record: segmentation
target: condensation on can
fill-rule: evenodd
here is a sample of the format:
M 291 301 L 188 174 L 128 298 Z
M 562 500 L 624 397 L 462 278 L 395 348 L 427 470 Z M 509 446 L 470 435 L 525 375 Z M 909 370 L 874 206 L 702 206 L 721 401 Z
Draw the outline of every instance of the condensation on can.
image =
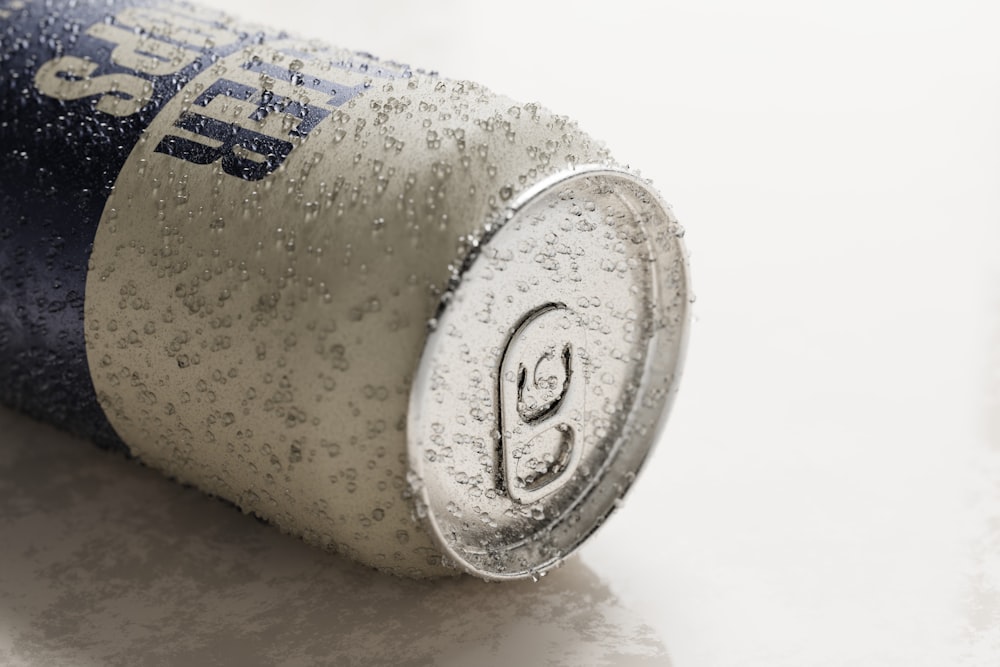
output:
M 82 80 L 92 82 L 92 115 L 141 113 L 145 90 L 129 80 L 195 52 L 218 50 L 208 66 L 197 69 L 157 111 L 125 161 L 104 206 L 90 258 L 84 306 L 87 360 L 98 400 L 113 429 L 138 459 L 309 541 L 391 573 L 422 577 L 466 571 L 491 580 L 534 576 L 559 563 L 613 512 L 654 442 L 677 386 L 689 317 L 688 273 L 681 229 L 659 196 L 567 118 L 500 96 L 475 83 L 442 79 L 368 56 L 290 39 L 251 39 L 232 22 L 185 5 L 162 3 L 149 7 L 127 7 L 83 31 L 108 43 L 107 62 L 96 68 L 67 60 L 37 67 L 33 83 L 44 95 L 71 100 Z M 102 71 L 111 68 L 119 84 L 100 93 Z

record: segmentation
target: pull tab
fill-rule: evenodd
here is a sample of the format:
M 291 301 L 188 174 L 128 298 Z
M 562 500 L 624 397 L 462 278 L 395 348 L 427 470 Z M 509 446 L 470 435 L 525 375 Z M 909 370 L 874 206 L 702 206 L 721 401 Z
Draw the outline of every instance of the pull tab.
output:
M 582 447 L 585 388 L 585 380 L 577 350 L 585 343 L 586 334 L 573 313 L 562 304 L 550 303 L 535 309 L 523 318 L 510 337 L 501 360 L 499 396 L 501 471 L 498 481 L 514 501 L 524 504 L 533 502 L 557 490 L 570 479 L 579 461 Z

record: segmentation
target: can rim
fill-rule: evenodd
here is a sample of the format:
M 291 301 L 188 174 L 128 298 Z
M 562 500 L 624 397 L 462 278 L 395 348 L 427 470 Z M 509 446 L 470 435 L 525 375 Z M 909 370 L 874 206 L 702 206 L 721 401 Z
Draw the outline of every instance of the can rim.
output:
M 658 411 L 649 434 L 641 436 L 642 443 L 633 446 L 624 484 L 616 485 L 617 490 L 599 513 L 588 517 L 587 525 L 577 532 L 570 546 L 556 556 L 545 559 L 526 568 L 500 571 L 487 569 L 475 563 L 468 557 L 473 552 L 458 550 L 445 536 L 445 531 L 434 511 L 428 487 L 423 482 L 423 458 L 413 435 L 421 428 L 421 388 L 426 385 L 431 364 L 425 362 L 429 352 L 444 334 L 441 327 L 430 327 L 414 374 L 408 403 L 407 424 L 407 449 L 413 476 L 410 485 L 417 507 L 417 518 L 426 524 L 434 542 L 452 564 L 467 573 L 489 581 L 536 579 L 559 565 L 595 533 L 619 506 L 620 502 L 643 469 L 651 451 L 661 439 L 681 381 L 691 325 L 691 283 L 688 251 L 680 233 L 670 241 L 675 245 L 683 274 L 680 281 L 685 300 L 677 334 L 669 341 L 659 341 L 672 352 L 669 383 L 657 406 Z M 586 164 L 548 176 L 522 191 L 497 221 L 485 225 L 483 236 L 453 275 L 435 314 L 436 321 L 447 311 L 451 296 L 479 257 L 481 249 L 520 212 L 557 187 L 579 179 L 605 177 L 623 180 L 643 193 L 668 222 L 677 224 L 669 205 L 646 180 L 627 170 L 600 164 Z M 622 446 L 616 445 L 599 470 L 560 516 L 564 515 L 596 494 L 608 470 L 621 454 Z M 657 360 L 657 342 L 651 338 L 649 345 L 652 352 L 644 359 L 641 377 L 645 384 Z M 661 299 L 662 281 L 652 281 L 652 302 Z M 636 408 L 634 404 L 629 407 L 629 421 Z M 516 548 L 519 543 L 507 546 L 507 550 Z

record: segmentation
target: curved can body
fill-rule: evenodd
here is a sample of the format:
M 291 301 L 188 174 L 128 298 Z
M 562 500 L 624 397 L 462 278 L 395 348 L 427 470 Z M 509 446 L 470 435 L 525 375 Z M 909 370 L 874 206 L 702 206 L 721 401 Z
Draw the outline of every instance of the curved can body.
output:
M 464 570 L 492 580 L 530 576 L 560 562 L 614 510 L 652 445 L 676 388 L 688 328 L 688 277 L 680 227 L 649 185 L 614 164 L 606 150 L 564 117 L 501 97 L 473 83 L 451 81 L 363 55 L 241 27 L 225 16 L 184 4 L 131 2 L 32 3 L 9 0 L 0 5 L 2 23 L 0 233 L 0 395 L 5 403 L 111 446 L 308 540 L 396 574 L 427 576 Z

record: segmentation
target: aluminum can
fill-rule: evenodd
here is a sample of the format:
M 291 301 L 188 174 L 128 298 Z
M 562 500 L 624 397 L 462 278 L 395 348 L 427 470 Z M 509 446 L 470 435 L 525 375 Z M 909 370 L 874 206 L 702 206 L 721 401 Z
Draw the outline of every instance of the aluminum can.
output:
M 565 117 L 500 96 L 481 86 L 241 24 L 222 14 L 175 2 L 3 0 L 0 4 L 0 149 L 0 396 L 3 402 L 139 459 L 308 541 L 388 572 L 419 577 L 465 572 L 497 580 L 537 576 L 562 561 L 616 509 L 656 439 L 677 388 L 689 321 L 688 270 L 680 226 L 655 191 Z

